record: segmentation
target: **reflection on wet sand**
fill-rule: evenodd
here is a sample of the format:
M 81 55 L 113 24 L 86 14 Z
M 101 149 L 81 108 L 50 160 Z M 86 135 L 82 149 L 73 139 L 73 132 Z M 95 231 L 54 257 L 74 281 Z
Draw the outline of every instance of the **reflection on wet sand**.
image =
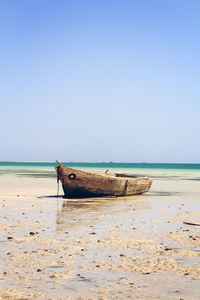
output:
M 136 195 L 138 196 L 120 197 L 96 198 L 78 199 L 68 200 L 64 200 L 62 205 L 62 209 L 57 212 L 57 231 L 65 231 L 71 229 L 82 227 L 82 228 L 87 224 L 93 225 L 97 224 L 100 226 L 102 218 L 110 217 L 110 221 L 107 219 L 108 226 L 112 224 L 113 219 L 119 218 L 120 219 L 122 215 L 127 213 L 133 210 L 144 212 L 149 210 L 151 206 L 148 201 L 148 195 Z M 126 226 L 126 218 L 124 221 L 124 226 Z

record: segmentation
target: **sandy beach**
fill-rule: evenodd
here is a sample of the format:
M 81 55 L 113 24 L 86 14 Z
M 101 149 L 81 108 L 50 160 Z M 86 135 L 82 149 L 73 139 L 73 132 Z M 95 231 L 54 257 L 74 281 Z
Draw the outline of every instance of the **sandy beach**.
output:
M 1 174 L 0 179 L 0 271 L 0 299 L 77 299 L 81 300 L 98 299 L 191 299 L 195 300 L 200 299 L 200 226 L 187 225 L 183 222 L 191 222 L 200 224 L 200 216 L 199 205 L 200 195 L 199 180 L 187 178 L 178 179 L 171 177 L 155 178 L 150 192 L 143 195 L 113 199 L 65 200 L 61 197 L 56 198 L 57 183 L 53 176 L 40 176 L 12 174 Z

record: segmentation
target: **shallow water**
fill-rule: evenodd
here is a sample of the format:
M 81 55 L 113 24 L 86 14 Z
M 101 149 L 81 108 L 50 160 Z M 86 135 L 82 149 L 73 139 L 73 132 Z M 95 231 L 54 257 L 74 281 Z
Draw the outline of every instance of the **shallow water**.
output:
M 146 163 L 104 163 L 79 163 L 65 162 L 66 165 L 72 168 L 76 168 L 90 171 L 99 172 L 104 172 L 108 169 L 114 172 L 121 172 L 133 174 L 133 173 L 138 174 L 161 176 L 163 175 L 165 176 L 170 175 L 168 176 L 192 175 L 196 174 L 200 177 L 200 164 L 178 164 Z M 0 173 L 34 173 L 48 173 L 50 174 L 55 173 L 55 167 L 57 164 L 53 162 L 0 162 Z

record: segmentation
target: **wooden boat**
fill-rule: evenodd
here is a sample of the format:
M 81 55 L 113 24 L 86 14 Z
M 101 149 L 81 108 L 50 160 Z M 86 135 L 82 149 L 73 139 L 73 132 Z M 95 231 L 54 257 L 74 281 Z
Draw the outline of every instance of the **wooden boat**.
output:
M 58 182 L 61 181 L 64 192 L 64 198 L 86 198 L 91 197 L 122 196 L 126 196 L 145 193 L 148 192 L 153 181 L 146 177 L 141 177 L 133 176 L 125 174 L 117 173 L 108 173 L 107 171 L 103 174 L 97 174 L 67 167 L 61 164 L 56 167 L 57 175 Z

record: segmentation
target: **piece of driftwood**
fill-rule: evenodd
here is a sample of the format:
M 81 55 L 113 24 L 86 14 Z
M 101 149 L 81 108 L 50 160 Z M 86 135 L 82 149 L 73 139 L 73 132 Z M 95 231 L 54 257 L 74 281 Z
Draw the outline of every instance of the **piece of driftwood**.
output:
M 56 167 L 57 175 L 57 179 L 61 181 L 64 192 L 66 198 L 86 198 L 91 197 L 122 196 L 126 196 L 145 193 L 148 192 L 152 184 L 152 180 L 146 177 L 140 177 L 117 173 L 111 173 L 97 174 L 80 170 L 73 169 L 65 166 L 61 164 Z
M 183 224 L 196 226 L 200 226 L 200 224 L 196 223 L 188 222 L 183 222 Z

